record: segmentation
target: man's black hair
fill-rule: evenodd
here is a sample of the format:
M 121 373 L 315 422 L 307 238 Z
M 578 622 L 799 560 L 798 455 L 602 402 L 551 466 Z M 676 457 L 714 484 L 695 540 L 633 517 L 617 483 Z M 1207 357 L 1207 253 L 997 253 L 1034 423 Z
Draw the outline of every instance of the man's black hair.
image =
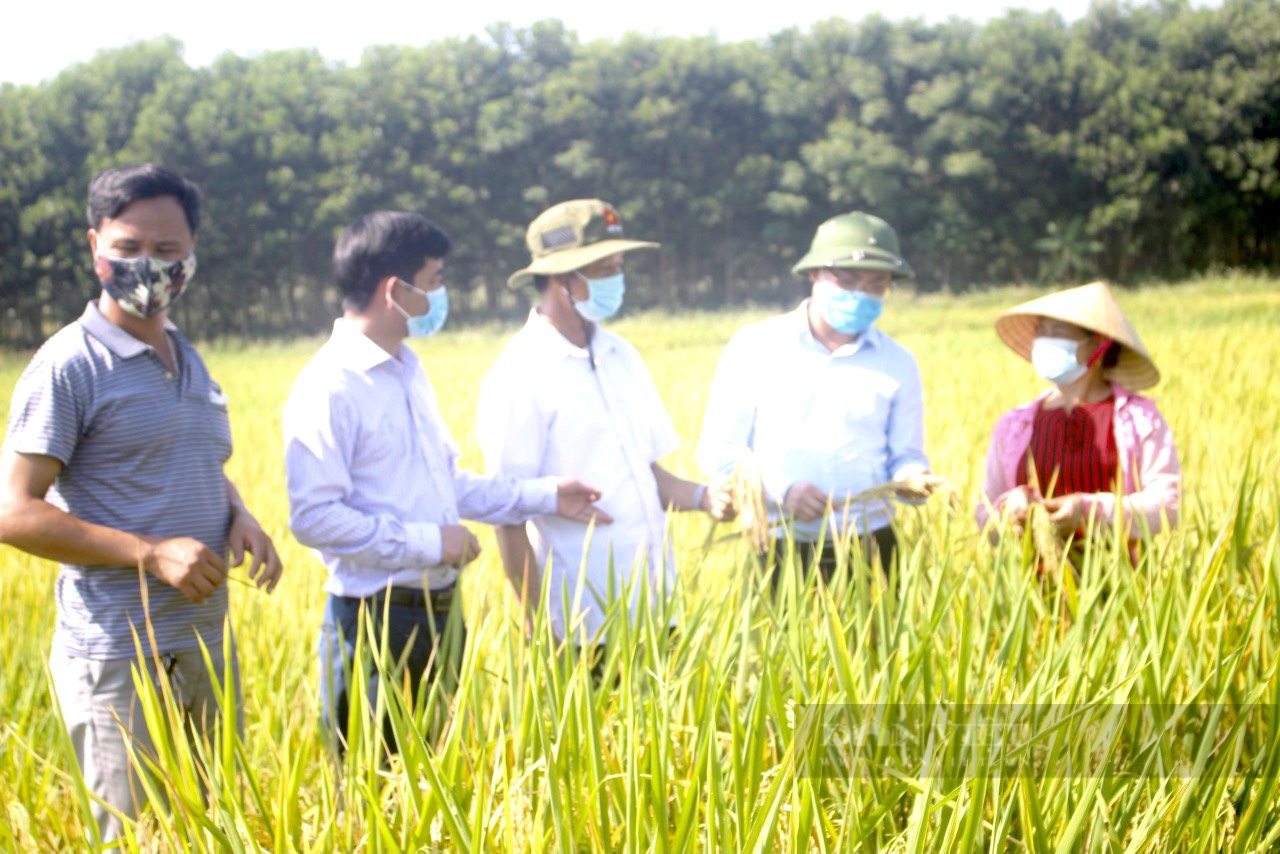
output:
M 333 256 L 334 278 L 342 293 L 344 309 L 360 311 L 367 307 L 379 282 L 391 275 L 410 283 L 429 259 L 444 259 L 452 249 L 452 241 L 444 231 L 421 215 L 414 213 L 390 211 L 378 211 L 366 215 L 343 231 L 336 244 Z
M 173 196 L 182 207 L 191 233 L 196 235 L 201 219 L 201 200 L 199 190 L 195 184 L 173 170 L 157 164 L 144 163 L 111 168 L 98 173 L 89 184 L 86 215 L 90 228 L 97 230 L 104 219 L 115 219 L 129 205 L 137 200 L 167 196 Z

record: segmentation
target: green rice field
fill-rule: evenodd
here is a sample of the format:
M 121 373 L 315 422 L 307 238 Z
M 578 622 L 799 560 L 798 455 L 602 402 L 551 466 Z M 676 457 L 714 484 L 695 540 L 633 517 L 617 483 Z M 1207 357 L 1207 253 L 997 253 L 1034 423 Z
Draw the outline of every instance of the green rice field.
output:
M 473 524 L 485 551 L 464 573 L 464 610 L 470 639 L 455 692 L 433 691 L 415 708 L 388 694 L 372 713 L 391 717 L 404 749 L 387 765 L 368 727 L 339 764 L 328 755 L 318 726 L 316 646 L 325 569 L 289 535 L 279 415 L 292 380 L 321 341 L 205 345 L 201 352 L 229 397 L 236 449 L 227 471 L 282 552 L 286 574 L 273 596 L 235 583 L 231 609 L 243 676 L 243 739 L 227 727 L 206 743 L 182 739 L 161 685 L 148 696 L 148 711 L 167 736 L 150 785 L 170 806 L 144 812 L 121 851 L 913 852 L 1264 851 L 1280 849 L 1280 372 L 1280 284 L 1270 279 L 1222 276 L 1116 293 L 1163 374 L 1152 394 L 1174 431 L 1184 470 L 1181 526 L 1157 537 L 1134 566 L 1124 549 L 1101 544 L 1086 550 L 1077 582 L 1041 575 L 1029 543 L 1011 535 L 992 546 L 972 522 L 990 430 L 1000 413 L 1037 395 L 1043 384 L 993 333 L 997 313 L 1036 294 L 1031 289 L 1001 289 L 963 296 L 893 293 L 880 325 L 915 353 L 925 382 L 929 459 L 953 488 L 900 514 L 903 566 L 890 581 L 859 566 L 831 587 L 788 583 L 774 600 L 735 524 L 712 525 L 699 513 L 671 517 L 680 583 L 664 607 L 611 617 L 609 679 L 594 685 L 585 659 L 557 651 L 543 622 L 525 634 L 489 528 Z M 0 851 L 86 850 L 87 799 L 51 696 L 46 662 L 53 629 L 56 566 L 0 546 Z M 627 316 L 613 325 L 643 353 L 685 444 L 665 464 L 679 475 L 697 477 L 693 452 L 716 359 L 736 327 L 774 312 L 764 310 Z M 479 381 L 514 327 L 455 328 L 416 344 L 468 468 L 482 468 L 472 424 Z M 30 353 L 0 353 L 0 416 Z

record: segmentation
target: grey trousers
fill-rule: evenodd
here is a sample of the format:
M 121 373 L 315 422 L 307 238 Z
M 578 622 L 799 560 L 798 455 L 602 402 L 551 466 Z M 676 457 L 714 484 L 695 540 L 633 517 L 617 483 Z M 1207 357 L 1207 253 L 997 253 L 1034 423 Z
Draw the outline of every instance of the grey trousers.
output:
M 58 702 L 87 788 L 96 797 L 90 804 L 102 843 L 120 838 L 124 829 L 120 815 L 133 820 L 146 798 L 136 768 L 130 760 L 125 733 L 139 756 L 155 756 L 154 742 L 143 715 L 132 673 L 137 659 L 96 660 L 73 657 L 55 648 L 50 655 L 50 668 Z M 175 652 L 160 656 L 160 666 L 168 672 L 177 702 L 186 715 L 189 732 L 197 737 L 216 726 L 218 710 L 216 693 L 200 649 Z M 231 664 L 238 729 L 241 698 L 238 662 L 233 646 Z M 225 670 L 221 645 L 208 651 L 220 682 Z M 157 684 L 157 660 L 149 656 L 143 664 L 153 684 Z

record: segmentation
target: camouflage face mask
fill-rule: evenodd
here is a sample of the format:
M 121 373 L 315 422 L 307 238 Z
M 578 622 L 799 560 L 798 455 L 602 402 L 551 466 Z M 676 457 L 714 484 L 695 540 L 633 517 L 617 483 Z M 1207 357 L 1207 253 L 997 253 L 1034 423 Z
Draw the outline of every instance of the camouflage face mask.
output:
M 102 286 L 117 304 L 128 313 L 141 318 L 149 318 L 165 310 L 185 289 L 197 268 L 194 252 L 179 261 L 165 261 L 147 256 L 132 258 L 117 258 L 100 254 L 95 257 L 95 272 Z

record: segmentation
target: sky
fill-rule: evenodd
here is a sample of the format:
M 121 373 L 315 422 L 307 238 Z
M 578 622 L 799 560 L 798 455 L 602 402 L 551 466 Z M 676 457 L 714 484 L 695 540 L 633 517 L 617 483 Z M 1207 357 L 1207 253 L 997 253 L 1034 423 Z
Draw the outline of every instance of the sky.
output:
M 67 67 L 90 60 L 100 50 L 124 46 L 136 41 L 170 35 L 184 44 L 184 60 L 193 67 L 205 66 L 227 51 L 248 57 L 276 49 L 314 48 L 328 60 L 354 66 L 366 46 L 392 44 L 422 45 L 447 36 L 482 35 L 488 25 L 501 20 L 523 28 L 541 19 L 558 18 L 584 41 L 617 37 L 628 31 L 657 35 L 685 36 L 715 34 L 724 42 L 759 38 L 790 27 L 807 28 L 834 15 L 856 21 L 876 12 L 894 21 L 919 17 L 932 24 L 957 16 L 979 23 L 1003 15 L 1009 7 L 1040 11 L 1054 9 L 1068 22 L 1086 14 L 1090 0 L 971 0 L 963 5 L 945 0 L 875 0 L 840 4 L 822 0 L 757 0 L 749 11 L 741 0 L 642 0 L 632 4 L 602 0 L 560 0 L 550 4 L 495 0 L 454 0 L 440 5 L 428 0 L 336 0 L 332 2 L 284 3 L 275 0 L 139 0 L 117 4 L 79 0 L 9 0 L 0 32 L 0 83 L 33 84 L 52 78 Z

